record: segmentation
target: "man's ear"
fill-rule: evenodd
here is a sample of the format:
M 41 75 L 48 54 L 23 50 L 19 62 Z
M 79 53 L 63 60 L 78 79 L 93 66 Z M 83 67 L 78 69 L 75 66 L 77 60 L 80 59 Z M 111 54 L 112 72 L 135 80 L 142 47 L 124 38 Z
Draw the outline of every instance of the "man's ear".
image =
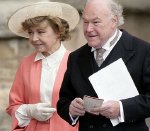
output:
M 118 23 L 118 16 L 114 15 L 112 19 L 114 23 Z
M 118 26 L 118 16 L 114 15 L 112 18 L 113 27 L 114 26 Z

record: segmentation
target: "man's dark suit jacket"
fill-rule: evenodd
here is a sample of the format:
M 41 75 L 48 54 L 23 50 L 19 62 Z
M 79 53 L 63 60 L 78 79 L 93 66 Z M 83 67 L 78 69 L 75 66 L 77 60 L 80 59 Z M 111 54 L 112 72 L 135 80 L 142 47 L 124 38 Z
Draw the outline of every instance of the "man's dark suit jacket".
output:
M 100 69 L 110 64 L 120 58 L 122 58 L 140 94 L 138 96 L 127 99 L 121 100 L 123 107 L 124 112 L 125 122 L 113 127 L 110 120 L 100 115 L 98 116 L 87 113 L 83 116 L 79 118 L 79 131 L 148 131 L 148 128 L 145 123 L 145 118 L 150 117 L 150 44 L 135 37 L 131 35 L 124 31 L 120 39 L 115 46 L 99 69 L 96 64 L 93 53 L 91 52 L 91 48 L 87 44 L 78 49 L 70 54 L 68 61 L 68 66 L 64 78 L 60 92 L 60 98 L 57 104 L 57 110 L 60 116 L 64 119 L 71 124 L 72 122 L 69 115 L 69 107 L 70 103 L 74 98 L 78 97 L 83 98 L 84 95 L 88 95 L 90 96 L 97 97 L 97 95 L 89 81 L 88 77 Z M 120 76 L 121 78 L 121 73 Z M 127 93 L 129 92 L 124 92 Z

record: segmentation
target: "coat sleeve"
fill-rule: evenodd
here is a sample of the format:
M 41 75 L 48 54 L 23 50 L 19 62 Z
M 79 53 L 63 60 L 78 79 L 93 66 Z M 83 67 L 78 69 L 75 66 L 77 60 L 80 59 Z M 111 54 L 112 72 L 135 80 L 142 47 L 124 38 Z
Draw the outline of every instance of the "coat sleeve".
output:
M 12 86 L 10 90 L 9 97 L 9 105 L 6 110 L 6 111 L 10 116 L 11 114 L 12 120 L 12 130 L 22 130 L 22 128 L 18 127 L 18 122 L 15 116 L 15 113 L 16 111 L 20 106 L 21 105 L 25 103 L 25 87 L 23 79 L 23 60 L 20 64 L 18 69 L 17 70 L 15 78 Z
M 140 86 L 137 87 L 139 91 L 139 95 L 132 98 L 127 99 L 123 100 L 122 99 L 124 114 L 125 118 L 125 122 L 132 122 L 143 119 L 150 117 L 150 48 L 149 48 L 144 52 L 145 54 L 145 58 L 142 67 L 143 68 L 138 70 L 141 71 L 142 69 L 142 72 L 139 78 L 141 78 L 140 83 L 141 83 Z

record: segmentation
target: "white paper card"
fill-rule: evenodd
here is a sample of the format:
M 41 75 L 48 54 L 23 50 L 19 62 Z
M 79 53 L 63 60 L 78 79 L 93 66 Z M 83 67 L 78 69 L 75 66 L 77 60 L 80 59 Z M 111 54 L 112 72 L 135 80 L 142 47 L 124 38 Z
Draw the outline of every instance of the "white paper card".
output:
M 128 98 L 133 97 L 139 94 L 131 77 L 121 57 L 120 59 L 119 59 L 111 64 L 95 73 L 88 78 L 93 86 L 93 87 L 97 94 L 100 99 L 109 100 L 119 100 Z
M 119 100 L 128 98 L 133 97 L 139 94 L 137 89 L 126 67 L 121 57 L 120 59 L 119 59 L 111 64 L 95 73 L 89 77 L 89 79 L 95 91 L 100 99 L 104 99 L 104 101 L 111 100 Z M 118 118 L 114 119 L 111 119 L 111 121 L 113 125 L 114 126 L 118 124 L 119 124 Z
M 100 107 L 102 104 L 104 100 L 103 99 L 99 99 L 94 97 L 92 97 L 85 95 L 83 98 L 83 102 L 85 110 L 88 112 L 90 112 L 91 108 L 98 107 Z

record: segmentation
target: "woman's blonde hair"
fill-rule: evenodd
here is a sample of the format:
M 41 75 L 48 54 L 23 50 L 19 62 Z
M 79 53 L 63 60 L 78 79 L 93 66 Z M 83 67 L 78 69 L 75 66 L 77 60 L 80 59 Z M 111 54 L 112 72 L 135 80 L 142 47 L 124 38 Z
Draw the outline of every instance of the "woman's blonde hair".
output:
M 69 27 L 69 26 L 68 22 L 63 19 L 59 18 L 59 17 L 43 16 L 39 16 L 37 17 L 31 18 L 27 20 L 25 20 L 22 24 L 24 30 L 26 31 L 32 27 L 34 27 L 38 26 L 44 22 L 47 22 L 51 27 L 56 34 L 59 34 L 60 37 L 59 37 L 61 41 L 64 41 L 70 38 Z

